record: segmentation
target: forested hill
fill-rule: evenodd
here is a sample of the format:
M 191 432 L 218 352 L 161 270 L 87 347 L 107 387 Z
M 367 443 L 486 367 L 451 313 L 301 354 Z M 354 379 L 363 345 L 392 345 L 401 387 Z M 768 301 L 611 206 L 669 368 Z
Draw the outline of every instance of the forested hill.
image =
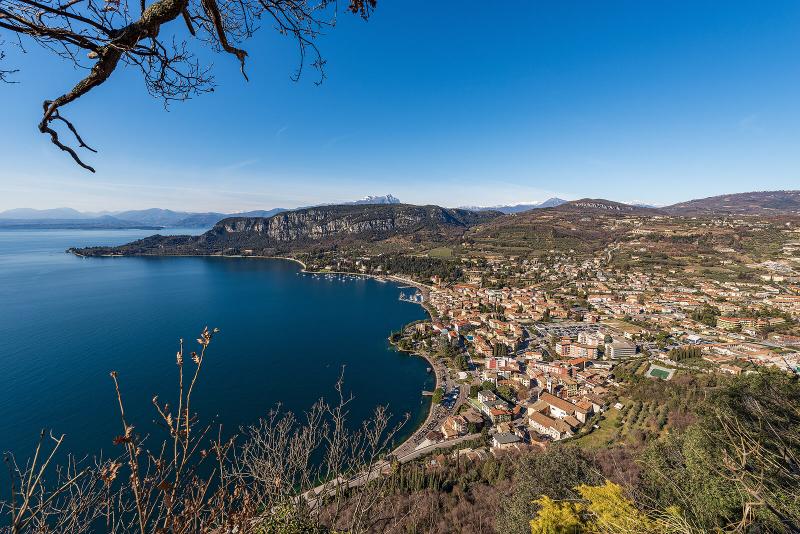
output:
M 207 232 L 198 236 L 166 236 L 156 235 L 118 247 L 97 247 L 70 250 L 83 255 L 148 255 L 233 254 L 270 255 L 285 252 L 330 249 L 385 241 L 395 246 L 405 244 L 446 242 L 459 237 L 469 228 L 500 216 L 497 212 L 473 212 L 468 210 L 443 208 L 438 206 L 420 206 L 401 204 L 380 205 L 339 205 L 315 207 L 280 213 L 270 217 L 234 217 L 223 219 Z

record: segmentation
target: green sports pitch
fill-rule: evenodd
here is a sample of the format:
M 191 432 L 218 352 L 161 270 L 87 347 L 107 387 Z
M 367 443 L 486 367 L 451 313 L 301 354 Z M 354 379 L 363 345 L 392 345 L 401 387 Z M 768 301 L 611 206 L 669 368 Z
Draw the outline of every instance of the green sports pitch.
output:
M 657 368 L 653 368 L 652 370 L 651 368 L 649 375 L 655 377 L 659 378 L 663 380 L 666 380 L 670 378 L 670 372 L 667 371 L 662 369 Z

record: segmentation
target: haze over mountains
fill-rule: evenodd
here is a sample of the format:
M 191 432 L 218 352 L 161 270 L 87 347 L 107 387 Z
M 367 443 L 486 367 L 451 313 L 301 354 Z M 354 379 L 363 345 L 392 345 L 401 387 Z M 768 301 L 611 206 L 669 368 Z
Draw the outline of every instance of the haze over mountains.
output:
M 555 207 L 565 203 L 567 201 L 556 197 L 552 197 L 540 203 L 527 203 L 512 205 L 500 205 L 481 207 L 483 206 L 463 206 L 462 209 L 468 209 L 474 211 L 496 211 L 507 214 L 523 212 L 532 209 L 538 209 L 542 208 Z
M 43 209 L 39 210 L 30 208 L 19 208 L 7 210 L 0 213 L 0 219 L 15 219 L 24 220 L 39 219 L 43 220 L 50 219 L 82 219 L 101 216 L 107 214 L 95 214 L 83 213 L 73 209 L 64 207 L 64 208 Z
M 289 210 L 289 208 L 277 208 L 234 213 L 208 212 L 187 212 L 156 208 L 115 212 L 82 212 L 65 207 L 39 210 L 28 208 L 18 208 L 0 212 L 0 228 L 49 228 L 124 229 L 198 228 L 211 227 L 220 220 L 231 217 L 269 217 Z M 392 195 L 388 194 L 380 196 L 369 195 L 359 200 L 341 203 L 347 205 L 400 204 L 400 200 Z
M 233 217 L 242 218 L 268 218 L 280 213 L 324 206 L 335 206 L 400 205 L 402 201 L 390 194 L 379 196 L 369 196 L 350 202 L 293 208 L 277 208 L 236 213 L 206 212 L 198 213 L 155 208 L 110 213 L 106 212 L 87 213 L 68 208 L 59 208 L 40 210 L 21 208 L 0 212 L 0 228 L 44 228 L 115 229 L 138 228 L 151 229 L 174 228 L 198 228 L 211 227 L 221 220 Z M 739 193 L 698 199 L 658 208 L 641 204 L 626 204 L 603 199 L 582 199 L 575 201 L 568 201 L 558 198 L 551 198 L 541 203 L 494 206 L 490 207 L 473 206 L 458 208 L 474 212 L 492 212 L 510 215 L 563 206 L 567 209 L 602 209 L 622 211 L 647 210 L 654 214 L 659 213 L 677 216 L 710 215 L 800 215 L 800 190 Z

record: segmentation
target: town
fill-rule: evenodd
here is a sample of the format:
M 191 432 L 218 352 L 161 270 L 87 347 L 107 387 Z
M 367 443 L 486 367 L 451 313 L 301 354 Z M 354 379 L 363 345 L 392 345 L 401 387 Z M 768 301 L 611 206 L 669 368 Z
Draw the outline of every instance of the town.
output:
M 535 447 L 591 434 L 606 424 L 607 413 L 626 409 L 619 369 L 656 380 L 670 380 L 678 373 L 719 373 L 733 375 L 753 372 L 761 367 L 774 367 L 793 374 L 800 370 L 800 337 L 796 323 L 800 313 L 800 278 L 797 253 L 800 249 L 800 230 L 791 224 L 727 218 L 692 221 L 624 215 L 594 219 L 626 232 L 630 239 L 612 241 L 590 253 L 554 249 L 537 257 L 487 252 L 474 243 L 463 245 L 458 263 L 461 275 L 457 281 L 435 274 L 428 277 L 392 271 L 381 257 L 328 256 L 316 269 L 352 271 L 387 277 L 416 287 L 416 294 L 402 294 L 400 299 L 424 305 L 432 320 L 413 323 L 391 337 L 398 348 L 427 357 L 436 371 L 438 385 L 430 418 L 397 452 L 401 459 L 483 436 L 492 453 Z M 693 265 L 673 267 L 668 256 L 660 262 L 642 261 L 659 249 L 653 234 L 686 233 L 687 227 L 757 230 L 770 227 L 782 236 L 781 256 L 755 263 L 730 246 L 713 248 L 713 263 L 734 268 L 738 276 L 713 276 Z

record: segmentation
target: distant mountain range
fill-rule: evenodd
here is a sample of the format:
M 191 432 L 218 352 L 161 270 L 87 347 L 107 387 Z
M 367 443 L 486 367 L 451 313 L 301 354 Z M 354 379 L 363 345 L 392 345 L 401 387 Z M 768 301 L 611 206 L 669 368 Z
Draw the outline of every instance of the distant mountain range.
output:
M 60 208 L 41 210 L 22 208 L 0 212 L 0 227 L 81 228 L 150 228 L 157 229 L 167 227 L 210 227 L 220 220 L 232 216 L 267 217 L 287 210 L 283 208 L 268 210 L 258 210 L 234 214 L 229 214 L 213 212 L 197 213 L 177 211 L 156 208 L 118 212 L 103 214 L 80 212 L 70 208 Z
M 577 200 L 566 202 L 555 208 L 561 212 L 585 213 L 600 212 L 614 212 L 622 214 L 647 215 L 656 215 L 660 213 L 658 209 L 638 204 L 628 204 L 602 199 L 585 198 Z
M 88 229 L 147 229 L 176 228 L 199 228 L 210 227 L 223 219 L 231 217 L 269 217 L 290 210 L 286 208 L 276 208 L 268 210 L 256 210 L 229 214 L 217 212 L 187 212 L 156 208 L 115 212 L 87 213 L 64 207 L 59 208 L 39 210 L 28 208 L 19 208 L 0 212 L 0 228 L 43 228 Z M 388 194 L 380 196 L 367 196 L 359 200 L 342 203 L 346 205 L 400 204 L 400 200 L 392 195 Z
M 505 214 L 518 213 L 534 209 L 556 207 L 567 202 L 568 201 L 555 197 L 554 197 L 540 203 L 508 205 L 500 205 L 484 207 L 478 206 L 465 206 L 460 209 L 467 209 L 473 211 L 497 211 Z
M 50 219 L 73 220 L 99 217 L 107 214 L 95 214 L 83 213 L 71 208 L 64 207 L 62 208 L 45 209 L 41 210 L 26 208 L 18 208 L 0 212 L 0 219 L 7 219 L 30 220 L 34 219 L 45 220 Z
M 97 217 L 88 217 L 73 219 L 63 219 L 55 218 L 39 219 L 33 218 L 29 219 L 17 218 L 0 218 L 0 229 L 74 229 L 85 230 L 112 229 L 116 230 L 123 229 L 140 229 L 157 231 L 163 229 L 162 226 L 124 220 L 110 216 L 101 216 Z
M 54 228 L 117 229 L 138 228 L 142 229 L 181 228 L 200 228 L 211 227 L 221 220 L 232 217 L 245 218 L 267 218 L 283 212 L 302 210 L 321 206 L 307 206 L 293 209 L 279 208 L 228 214 L 215 212 L 194 213 L 155 208 L 117 212 L 83 213 L 70 208 L 60 208 L 41 210 L 22 208 L 0 212 L 0 228 Z M 602 199 L 583 199 L 569 202 L 559 198 L 551 198 L 541 203 L 484 207 L 474 206 L 459 209 L 474 212 L 494 212 L 509 215 L 522 213 L 534 210 L 563 207 L 569 210 L 598 210 L 684 216 L 711 215 L 756 215 L 763 216 L 800 215 L 800 190 L 767 191 L 731 194 L 693 200 L 659 208 L 641 204 L 625 204 Z M 371 205 L 402 205 L 398 198 L 389 194 L 380 196 L 368 196 L 359 200 L 338 204 L 346 206 Z M 324 204 L 331 207 L 337 204 Z
M 725 210 L 719 215 L 711 213 L 705 217 L 727 216 L 734 208 L 746 212 L 740 216 L 766 211 L 773 216 L 792 216 L 800 191 L 743 194 L 709 199 L 662 208 L 652 208 L 601 199 L 586 198 L 561 203 L 557 206 L 504 214 L 496 209 L 471 210 L 389 203 L 366 205 L 353 202 L 345 205 L 328 205 L 292 210 L 267 217 L 238 215 L 224 219 L 200 236 L 168 236 L 156 235 L 118 247 L 98 247 L 74 251 L 83 255 L 161 255 L 165 254 L 258 255 L 268 256 L 302 252 L 320 252 L 351 249 L 362 254 L 421 251 L 443 246 L 459 246 L 484 252 L 557 250 L 579 252 L 594 252 L 619 238 L 619 220 L 655 221 L 673 214 L 676 221 L 691 216 L 698 209 L 713 209 L 721 203 Z
M 777 215 L 800 215 L 800 190 L 783 190 L 779 191 L 764 191 L 729 194 L 693 200 L 661 207 L 640 203 L 626 204 L 600 199 L 583 199 L 576 201 L 568 201 L 558 198 L 552 198 L 539 204 L 525 204 L 484 207 L 464 207 L 474 211 L 498 211 L 506 214 L 519 213 L 534 209 L 558 207 L 566 204 L 577 207 L 596 208 L 603 204 L 606 210 L 629 211 L 631 207 L 659 211 L 665 214 L 681 216 L 706 215 L 758 215 L 762 216 Z

